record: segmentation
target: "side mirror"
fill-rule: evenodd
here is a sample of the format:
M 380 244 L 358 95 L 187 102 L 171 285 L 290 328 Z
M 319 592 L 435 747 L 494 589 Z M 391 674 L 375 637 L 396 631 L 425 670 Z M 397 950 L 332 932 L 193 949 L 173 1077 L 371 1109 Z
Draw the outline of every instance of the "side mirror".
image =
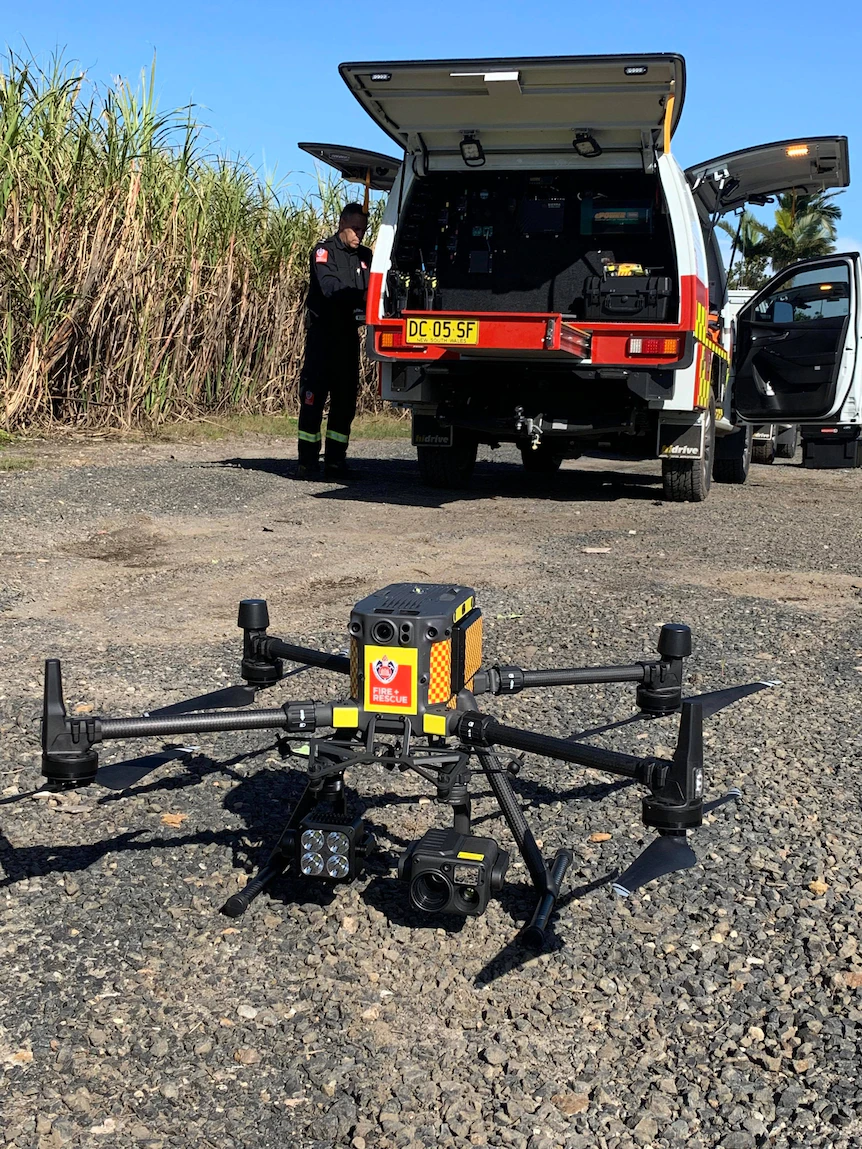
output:
M 792 324 L 794 321 L 794 308 L 788 301 L 776 300 L 773 307 L 773 322 L 780 324 Z

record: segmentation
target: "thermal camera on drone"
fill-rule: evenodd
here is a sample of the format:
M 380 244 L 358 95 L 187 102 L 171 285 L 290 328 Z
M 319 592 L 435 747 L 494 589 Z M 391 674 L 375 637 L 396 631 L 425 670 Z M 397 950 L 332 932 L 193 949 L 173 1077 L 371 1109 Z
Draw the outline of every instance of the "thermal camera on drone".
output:
M 534 754 L 607 772 L 643 785 L 642 821 L 658 835 L 613 885 L 624 896 L 653 879 L 694 865 L 697 859 L 686 838 L 708 811 L 739 795 L 736 789 L 708 804 L 704 800 L 702 721 L 731 703 L 774 683 L 757 682 L 684 699 L 683 664 L 691 652 L 691 633 L 685 625 L 670 623 L 661 627 L 657 659 L 607 667 L 531 670 L 512 665 L 482 666 L 482 615 L 471 588 L 457 585 L 404 583 L 387 586 L 356 603 L 349 619 L 350 654 L 333 654 L 293 645 L 268 634 L 269 614 L 264 599 L 242 600 L 237 621 L 244 634 L 241 673 L 244 683 L 131 718 L 71 717 L 65 713 L 59 660 L 47 660 L 42 728 L 42 772 L 51 791 L 99 783 L 117 790 L 126 790 L 166 760 L 160 755 L 99 767 L 97 746 L 110 740 L 243 730 L 277 730 L 285 741 L 307 741 L 306 785 L 265 865 L 222 909 L 229 916 L 238 918 L 274 879 L 288 870 L 308 879 L 336 882 L 357 878 L 376 843 L 362 818 L 351 812 L 344 775 L 372 766 L 414 772 L 434 787 L 438 801 L 452 808 L 452 826 L 431 829 L 400 856 L 398 873 L 416 910 L 466 917 L 480 915 L 505 882 L 510 854 L 493 839 L 472 833 L 470 784 L 476 773 L 484 775 L 538 896 L 523 940 L 540 947 L 573 855 L 563 844 L 546 860 L 528 824 L 512 783 L 522 762 L 500 759 L 499 748 Z M 639 715 L 646 718 L 682 713 L 674 757 L 640 757 L 530 730 L 506 725 L 478 708 L 477 697 L 597 683 L 635 683 Z M 287 701 L 271 709 L 245 707 L 285 677 L 284 661 L 322 668 L 349 679 L 349 693 L 335 701 Z

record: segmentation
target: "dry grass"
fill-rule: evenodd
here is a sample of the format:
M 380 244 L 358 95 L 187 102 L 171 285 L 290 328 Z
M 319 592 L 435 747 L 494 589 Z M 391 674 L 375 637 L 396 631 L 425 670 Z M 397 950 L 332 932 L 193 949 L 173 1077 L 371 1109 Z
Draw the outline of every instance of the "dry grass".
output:
M 161 114 L 154 103 L 152 69 L 136 90 L 124 82 L 103 93 L 58 60 L 47 72 L 11 54 L 0 67 L 0 403 L 0 426 L 7 431 L 155 427 L 167 422 L 242 413 L 271 415 L 295 410 L 296 384 L 303 346 L 302 312 L 308 252 L 318 239 L 334 230 L 338 209 L 357 189 L 322 181 L 315 195 L 288 198 L 246 165 L 205 154 L 202 133 L 188 109 Z M 360 409 L 379 409 L 372 365 L 364 364 Z

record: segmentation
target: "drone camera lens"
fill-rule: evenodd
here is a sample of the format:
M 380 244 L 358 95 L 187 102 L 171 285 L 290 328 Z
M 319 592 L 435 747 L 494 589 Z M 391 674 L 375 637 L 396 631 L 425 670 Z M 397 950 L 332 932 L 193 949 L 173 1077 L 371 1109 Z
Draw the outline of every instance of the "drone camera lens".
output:
M 374 641 L 381 644 L 386 644 L 392 642 L 396 634 L 396 630 L 391 620 L 383 619 L 374 623 L 371 629 L 371 636 Z
M 450 883 L 439 873 L 434 871 L 429 871 L 420 874 L 412 881 L 410 893 L 412 902 L 418 909 L 428 912 L 438 912 L 446 907 L 449 901 L 451 893 Z

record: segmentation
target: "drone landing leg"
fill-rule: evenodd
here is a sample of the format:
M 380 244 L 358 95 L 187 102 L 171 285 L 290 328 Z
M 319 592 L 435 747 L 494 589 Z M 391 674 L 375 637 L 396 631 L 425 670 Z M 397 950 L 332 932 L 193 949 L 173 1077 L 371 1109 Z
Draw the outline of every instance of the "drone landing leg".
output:
M 268 859 L 246 886 L 228 899 L 222 907 L 221 912 L 231 918 L 240 917 L 249 907 L 252 901 L 273 881 L 279 877 L 291 863 L 293 855 L 293 836 L 301 821 L 319 800 L 320 783 L 307 782 L 302 794 Z
M 505 819 L 511 831 L 540 897 L 530 922 L 523 931 L 522 938 L 531 947 L 540 948 L 544 942 L 546 930 L 566 872 L 574 858 L 570 850 L 558 850 L 550 867 L 546 863 L 514 793 L 509 777 L 494 752 L 476 749 L 477 755 Z

